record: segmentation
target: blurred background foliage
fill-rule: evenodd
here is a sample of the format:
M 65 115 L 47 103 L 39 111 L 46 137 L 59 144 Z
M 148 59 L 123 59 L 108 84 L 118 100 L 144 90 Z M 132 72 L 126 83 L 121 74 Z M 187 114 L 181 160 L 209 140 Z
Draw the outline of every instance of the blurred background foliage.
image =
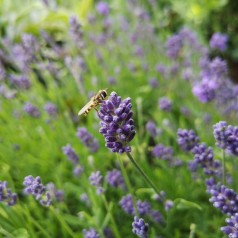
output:
M 177 31 L 181 26 L 186 25 L 201 33 L 204 38 L 208 41 L 214 32 L 220 32 L 228 34 L 229 38 L 229 48 L 226 57 L 229 61 L 232 67 L 238 60 L 238 9 L 238 5 L 236 0 L 188 0 L 184 1 L 176 0 L 140 0 L 139 2 L 150 12 L 152 17 L 158 24 L 159 28 L 163 27 L 168 31 L 172 33 Z M 80 18 L 82 24 L 87 24 L 86 17 L 89 12 L 95 5 L 97 1 L 91 0 L 72 0 L 68 1 L 62 0 L 19 0 L 15 1 L 11 0 L 0 0 L 0 37 L 8 36 L 12 39 L 18 39 L 22 32 L 38 35 L 40 30 L 46 30 L 49 32 L 66 32 L 68 28 L 68 20 L 70 15 L 74 14 Z M 123 0 L 111 0 L 110 5 L 112 11 L 119 11 L 123 6 Z M 65 34 L 61 34 L 57 37 L 61 38 Z M 152 2 L 157 4 L 150 4 Z

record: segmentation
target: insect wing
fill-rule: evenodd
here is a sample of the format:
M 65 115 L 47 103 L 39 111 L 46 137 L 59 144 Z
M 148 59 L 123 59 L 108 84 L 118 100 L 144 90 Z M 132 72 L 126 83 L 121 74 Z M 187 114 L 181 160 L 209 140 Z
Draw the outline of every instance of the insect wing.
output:
M 79 112 L 78 114 L 79 116 L 85 113 L 91 106 L 93 102 L 92 98 Z

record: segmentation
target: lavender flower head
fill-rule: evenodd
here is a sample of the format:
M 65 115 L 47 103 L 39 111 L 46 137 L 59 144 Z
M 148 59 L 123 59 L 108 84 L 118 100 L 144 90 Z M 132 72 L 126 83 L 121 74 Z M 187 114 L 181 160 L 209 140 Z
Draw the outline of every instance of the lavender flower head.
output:
M 23 185 L 25 186 L 24 193 L 33 195 L 36 199 L 37 200 L 39 200 L 41 204 L 45 206 L 49 206 L 51 203 L 52 202 L 51 197 L 49 191 L 46 191 L 46 187 L 41 183 L 41 179 L 38 175 L 35 179 L 32 175 L 30 175 L 24 178 L 24 180 Z
M 143 238 L 147 238 L 148 236 L 149 226 L 147 222 L 146 224 L 142 218 L 139 219 L 136 215 L 134 218 L 134 222 L 132 224 L 132 232 L 138 236 L 138 237 Z
M 28 78 L 24 75 L 10 75 L 9 78 L 12 84 L 18 88 L 21 89 L 29 89 L 31 85 L 31 84 Z
M 119 203 L 123 210 L 128 214 L 133 215 L 134 213 L 134 207 L 132 197 L 129 193 L 128 195 L 123 196 Z
M 55 104 L 49 102 L 44 105 L 44 109 L 49 115 L 53 117 L 57 116 L 58 110 Z
M 83 37 L 82 26 L 79 22 L 78 18 L 75 16 L 71 16 L 69 20 L 69 25 L 70 25 L 69 29 L 69 33 L 73 41 L 78 48 L 82 48 L 84 45 Z
M 151 88 L 158 88 L 159 87 L 159 83 L 157 79 L 156 78 L 152 78 L 149 80 L 149 84 Z
M 102 135 L 103 133 L 106 143 L 106 147 L 110 149 L 113 152 L 123 153 L 126 152 L 130 152 L 131 150 L 129 143 L 134 137 L 136 133 L 134 127 L 134 122 L 132 118 L 133 112 L 132 114 L 131 108 L 132 106 L 130 97 L 123 100 L 114 92 L 112 92 L 107 100 L 103 100 L 101 106 L 99 113 L 99 116 L 101 120 L 101 127 L 99 131 Z
M 116 169 L 111 170 L 113 171 L 108 171 L 106 177 L 108 183 L 113 187 L 123 187 L 121 188 L 125 187 L 125 182 L 120 171 Z
M 212 49 L 216 49 L 221 51 L 222 52 L 226 50 L 227 48 L 228 36 L 225 34 L 223 34 L 218 32 L 213 34 L 210 40 L 210 46 Z
M 17 199 L 17 195 L 16 193 L 12 193 L 11 189 L 7 187 L 7 181 L 0 181 L 0 202 L 6 202 L 6 203 L 8 206 L 12 206 L 16 204 Z
M 81 175 L 84 171 L 84 167 L 79 165 L 75 166 L 75 168 L 73 170 L 73 174 L 77 177 L 81 176 Z
M 173 149 L 170 147 L 166 147 L 162 144 L 157 144 L 153 149 L 152 154 L 157 158 L 159 158 L 163 160 L 170 160 L 172 157 L 173 153 Z
M 166 97 L 163 97 L 159 99 L 159 108 L 163 111 L 171 111 L 172 106 L 172 102 Z
M 146 127 L 145 125 L 147 131 L 148 131 L 151 137 L 154 138 L 159 134 L 159 132 L 158 128 L 157 128 L 155 123 L 151 120 L 150 120 L 146 123 Z
M 214 184 L 214 181 L 210 180 L 206 182 L 207 184 L 207 191 L 210 195 L 211 193 L 211 198 L 209 200 L 212 204 L 213 202 L 213 206 L 217 208 L 223 213 L 230 216 L 233 215 L 238 212 L 238 196 L 233 189 L 230 189 L 225 186 L 226 185 Z
M 74 149 L 72 148 L 70 144 L 65 145 L 67 146 L 62 147 L 62 150 L 63 152 L 74 165 L 75 165 L 79 162 L 79 158 L 77 154 L 76 154 Z
M 92 228 L 88 230 L 84 229 L 83 232 L 83 237 L 86 238 L 100 238 L 99 234 Z
M 215 98 L 216 94 L 216 90 L 218 86 L 217 82 L 215 80 L 208 78 L 204 78 L 203 80 L 195 85 L 194 85 L 192 90 L 193 94 L 197 97 L 200 102 L 205 103 L 212 101 Z
M 97 140 L 98 139 L 93 138 L 93 136 L 88 132 L 86 128 L 82 127 L 80 128 L 78 128 L 77 132 L 77 136 L 82 142 L 85 146 L 89 148 L 89 150 L 93 153 L 97 152 L 99 148 L 99 144 Z
M 25 103 L 24 108 L 23 108 L 25 112 L 31 116 L 36 118 L 40 117 L 40 112 L 37 107 L 33 105 L 30 103 Z
M 217 124 L 213 125 L 213 134 L 216 141 L 216 145 L 221 148 L 224 149 L 226 148 L 228 144 L 227 139 L 227 137 L 230 135 L 227 133 L 227 129 L 228 125 L 227 122 L 223 121 L 218 122 Z
M 96 187 L 97 189 L 97 194 L 99 195 L 103 193 L 104 191 L 103 187 L 101 186 L 102 182 L 102 178 L 103 178 L 100 171 L 95 171 L 97 172 L 92 172 L 89 178 L 90 184 Z
M 169 38 L 168 39 L 166 43 L 166 55 L 171 59 L 176 59 L 179 55 L 180 51 L 182 47 L 182 39 L 180 35 L 176 34 L 174 35 Z
M 238 238 L 238 213 L 233 214 L 230 218 L 226 218 L 226 220 L 227 226 L 223 227 L 221 227 L 221 231 L 227 235 L 228 235 L 228 237 L 234 238 Z
M 238 127 L 232 126 L 233 125 L 229 125 L 224 121 L 220 121 L 220 122 L 214 125 L 213 127 L 214 131 L 213 133 L 216 140 L 216 145 L 223 149 L 226 149 L 228 152 L 233 154 L 237 156 L 238 154 Z
M 108 15 L 109 13 L 109 7 L 107 3 L 102 1 L 100 2 L 96 5 L 96 9 L 98 13 L 104 16 Z
M 174 206 L 174 202 L 171 200 L 166 200 L 165 203 L 165 210 L 168 211 Z
M 149 213 L 151 210 L 151 206 L 149 202 L 145 201 L 143 201 L 139 200 L 138 202 L 137 200 L 137 208 L 140 215 L 145 215 L 149 214 Z
M 190 151 L 195 147 L 193 146 L 197 145 L 200 139 L 199 138 L 195 133 L 193 130 L 179 129 L 178 128 L 177 135 L 177 141 L 180 147 L 185 151 Z
M 214 159 L 213 151 L 211 147 L 207 147 L 205 143 L 203 143 L 195 146 L 192 151 L 194 155 L 194 162 L 195 162 L 194 166 L 198 165 L 203 168 L 205 174 L 208 175 L 215 175 L 219 177 L 220 177 L 222 173 L 221 171 L 222 167 L 221 166 L 220 161 Z

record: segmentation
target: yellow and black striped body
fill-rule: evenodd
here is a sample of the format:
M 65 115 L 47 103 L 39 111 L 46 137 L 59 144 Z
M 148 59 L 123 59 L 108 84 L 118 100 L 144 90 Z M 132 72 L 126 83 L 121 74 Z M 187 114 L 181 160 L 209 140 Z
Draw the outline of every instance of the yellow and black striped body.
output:
M 101 102 L 103 100 L 107 97 L 107 89 L 103 89 L 105 90 L 99 90 L 99 91 L 96 95 L 92 97 L 88 103 L 80 110 L 78 114 L 79 116 L 83 114 L 84 116 L 88 116 L 86 115 L 94 108 L 96 110 L 97 110 L 96 108 Z

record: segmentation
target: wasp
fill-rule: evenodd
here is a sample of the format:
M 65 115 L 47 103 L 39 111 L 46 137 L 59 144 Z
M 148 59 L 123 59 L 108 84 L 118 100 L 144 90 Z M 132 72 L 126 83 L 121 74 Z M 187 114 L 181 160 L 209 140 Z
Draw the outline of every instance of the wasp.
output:
M 99 90 L 99 92 L 91 98 L 89 102 L 80 110 L 78 114 L 79 116 L 83 114 L 84 116 L 88 116 L 87 115 L 93 108 L 97 111 L 96 107 L 107 97 L 107 89 L 102 89 L 104 90 Z

